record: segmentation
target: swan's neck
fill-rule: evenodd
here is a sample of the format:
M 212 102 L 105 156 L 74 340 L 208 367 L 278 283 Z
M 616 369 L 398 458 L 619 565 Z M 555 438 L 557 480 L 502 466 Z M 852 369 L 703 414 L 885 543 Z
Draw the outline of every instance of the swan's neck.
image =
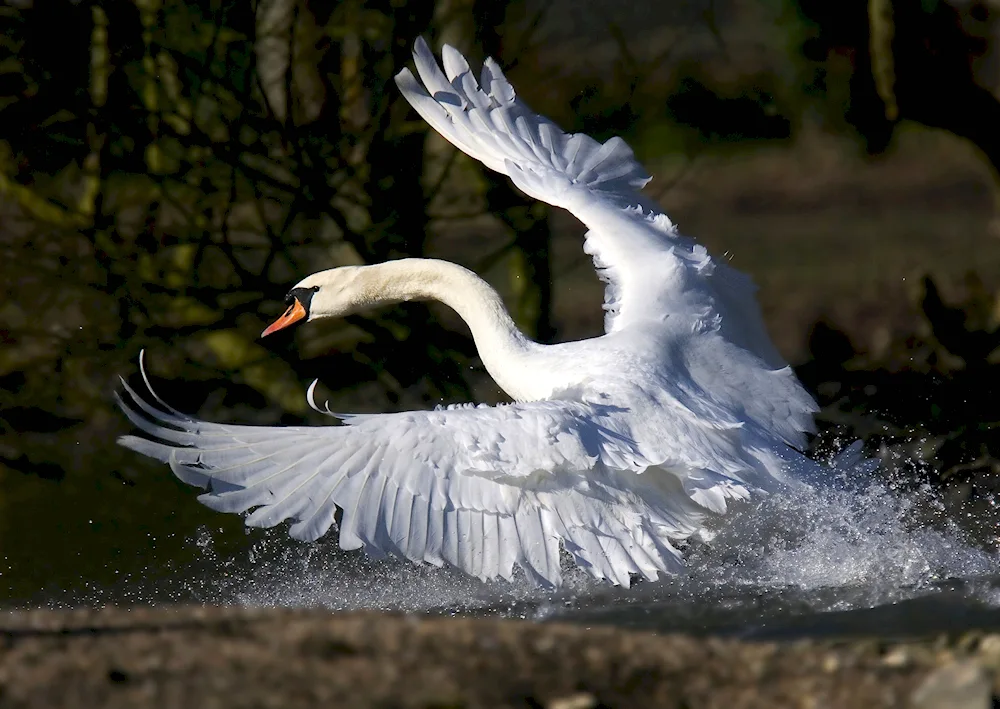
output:
M 432 259 L 410 258 L 383 263 L 367 267 L 373 279 L 373 305 L 418 300 L 436 300 L 452 308 L 468 324 L 480 356 L 487 370 L 500 387 L 515 400 L 531 400 L 548 396 L 533 383 L 539 373 L 533 371 L 532 355 L 542 347 L 528 338 L 518 329 L 497 292 L 486 282 L 470 270 L 449 262 Z

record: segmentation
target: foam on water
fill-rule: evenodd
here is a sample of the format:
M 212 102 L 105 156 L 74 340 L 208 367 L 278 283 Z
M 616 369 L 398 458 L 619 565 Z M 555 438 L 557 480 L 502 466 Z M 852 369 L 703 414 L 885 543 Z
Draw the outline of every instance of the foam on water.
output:
M 1000 558 L 972 543 L 926 488 L 899 492 L 880 480 L 847 486 L 799 489 L 787 495 L 774 495 L 737 514 L 708 542 L 696 550 L 689 559 L 690 583 L 754 585 L 763 588 L 794 588 L 807 591 L 836 587 L 852 587 L 868 589 L 872 603 L 884 602 L 950 578 L 969 579 L 1000 573 Z

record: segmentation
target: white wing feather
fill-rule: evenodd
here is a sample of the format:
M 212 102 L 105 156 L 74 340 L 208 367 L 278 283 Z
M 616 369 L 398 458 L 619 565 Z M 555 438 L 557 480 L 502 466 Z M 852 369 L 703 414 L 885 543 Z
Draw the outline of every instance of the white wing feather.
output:
M 612 332 L 638 322 L 662 321 L 667 314 L 691 312 L 684 309 L 700 302 L 703 306 L 720 312 L 727 339 L 751 351 L 773 366 L 783 365 L 767 334 L 754 297 L 755 289 L 749 278 L 721 263 L 714 262 L 703 247 L 680 235 L 660 207 L 638 194 L 650 178 L 624 140 L 615 136 L 602 145 L 585 134 L 567 134 L 549 120 L 535 113 L 521 101 L 495 61 L 487 58 L 478 84 L 463 57 L 450 46 L 443 47 L 443 73 L 423 38 L 417 40 L 414 49 L 415 64 L 423 86 L 406 67 L 395 78 L 401 93 L 436 131 L 464 152 L 496 171 L 509 176 L 527 196 L 568 209 L 589 227 L 584 250 L 593 257 L 600 277 L 606 282 L 606 332 Z
M 219 512 L 247 512 L 246 525 L 268 527 L 290 519 L 292 537 L 313 541 L 335 526 L 337 509 L 343 510 L 339 526 L 341 547 L 381 555 L 387 553 L 436 565 L 449 564 L 480 578 L 509 577 L 517 564 L 539 583 L 560 584 L 560 545 L 593 576 L 628 586 L 630 573 L 651 578 L 680 568 L 680 556 L 670 542 L 694 533 L 718 493 L 713 491 L 697 505 L 697 482 L 686 484 L 676 475 L 641 466 L 615 467 L 642 457 L 633 444 L 604 426 L 600 412 L 586 403 L 545 401 L 496 407 L 473 407 L 374 415 L 344 415 L 344 426 L 306 427 L 261 427 L 209 423 L 149 405 L 123 382 L 126 391 L 144 415 L 118 400 L 130 420 L 154 440 L 132 436 L 121 437 L 120 444 L 168 464 L 181 480 L 208 490 L 198 500 Z M 730 497 L 743 497 L 738 482 L 727 480 L 734 490 Z

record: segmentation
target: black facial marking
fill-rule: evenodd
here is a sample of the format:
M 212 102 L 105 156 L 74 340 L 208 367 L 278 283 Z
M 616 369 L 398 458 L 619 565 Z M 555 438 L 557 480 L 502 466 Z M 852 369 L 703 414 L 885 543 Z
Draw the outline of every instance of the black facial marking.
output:
M 286 304 L 291 305 L 295 300 L 299 301 L 305 310 L 307 315 L 309 314 L 310 304 L 314 294 L 320 289 L 317 285 L 310 288 L 295 288 L 289 291 L 285 298 Z

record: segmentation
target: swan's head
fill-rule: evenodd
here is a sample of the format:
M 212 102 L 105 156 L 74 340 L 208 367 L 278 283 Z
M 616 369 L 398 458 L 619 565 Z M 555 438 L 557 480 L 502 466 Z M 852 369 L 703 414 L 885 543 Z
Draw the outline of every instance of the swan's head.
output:
M 302 280 L 289 291 L 285 299 L 288 307 L 285 313 L 263 331 L 262 337 L 290 326 L 300 321 L 309 321 L 321 318 L 342 317 L 359 311 L 371 304 L 371 289 L 367 287 L 368 278 L 363 275 L 366 267 L 346 266 L 315 273 Z

